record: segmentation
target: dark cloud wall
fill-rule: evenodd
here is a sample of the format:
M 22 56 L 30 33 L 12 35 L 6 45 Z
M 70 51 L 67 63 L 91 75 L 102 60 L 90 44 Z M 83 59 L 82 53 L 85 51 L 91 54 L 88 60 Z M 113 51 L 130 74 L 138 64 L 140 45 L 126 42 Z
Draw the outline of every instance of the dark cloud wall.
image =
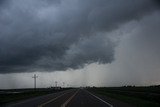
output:
M 114 1 L 108 0 L 33 0 L 11 0 L 9 1 L 1 1 L 0 4 L 1 5 L 0 12 L 0 73 L 26 72 L 37 71 L 49 71 L 66 70 L 70 68 L 77 69 L 82 67 L 86 64 L 95 62 L 104 63 L 111 63 L 114 59 L 114 48 L 116 44 L 110 37 L 106 32 L 112 31 L 118 28 L 123 24 L 128 22 L 132 20 L 140 20 L 144 16 L 152 12 L 157 9 L 157 5 L 153 1 L 149 0 L 126 0 L 118 0 Z

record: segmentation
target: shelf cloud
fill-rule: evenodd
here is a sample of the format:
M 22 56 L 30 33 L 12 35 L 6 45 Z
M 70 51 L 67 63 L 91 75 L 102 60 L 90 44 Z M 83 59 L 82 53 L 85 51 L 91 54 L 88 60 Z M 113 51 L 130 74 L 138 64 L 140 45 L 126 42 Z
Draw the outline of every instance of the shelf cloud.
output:
M 98 63 L 103 64 L 112 63 L 115 59 L 115 48 L 118 44 L 119 39 L 121 36 L 118 37 L 110 34 L 110 32 L 113 32 L 118 29 L 123 25 L 131 21 L 138 21 L 147 15 L 152 13 L 159 9 L 159 2 L 156 0 L 118 0 L 114 1 L 110 0 L 1 0 L 0 3 L 0 73 L 30 72 L 39 71 L 64 71 L 68 69 L 76 69 L 83 68 L 87 64 L 98 62 Z M 145 35 L 146 40 L 154 41 L 159 40 L 159 36 L 148 36 L 148 35 L 143 33 L 143 35 L 137 40 L 141 40 Z

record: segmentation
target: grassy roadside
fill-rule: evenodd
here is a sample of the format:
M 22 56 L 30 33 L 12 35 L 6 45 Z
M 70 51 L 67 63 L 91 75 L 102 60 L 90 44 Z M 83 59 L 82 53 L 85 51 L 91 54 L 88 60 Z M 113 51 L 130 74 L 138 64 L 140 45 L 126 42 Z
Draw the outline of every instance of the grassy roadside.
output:
M 4 105 L 10 103 L 12 103 L 15 102 L 13 103 L 17 102 L 27 99 L 35 97 L 44 95 L 57 92 L 62 91 L 67 89 L 54 90 L 52 89 L 42 89 L 40 90 L 33 90 L 25 91 L 21 93 L 14 93 L 4 94 L 0 94 L 0 105 Z
M 112 98 L 125 102 L 138 107 L 160 107 L 160 104 L 153 102 L 145 100 L 144 100 L 137 98 L 130 97 L 123 95 L 121 95 L 110 93 L 98 92 L 98 94 L 105 95 Z
M 48 92 L 44 92 L 34 91 L 36 92 L 32 91 L 30 92 L 18 93 L 14 94 L 13 92 L 13 94 L 1 95 L 0 100 L 0 105 L 6 104 L 12 102 L 17 102 L 17 101 L 26 99 L 34 97 L 43 95 L 48 94 L 50 94 Z
M 132 96 L 128 96 L 119 94 L 116 93 L 116 94 L 105 91 L 102 91 L 97 89 L 91 90 L 93 89 L 89 89 L 89 91 L 102 95 L 104 95 L 111 98 L 119 100 L 123 102 L 125 102 L 134 106 L 139 107 L 160 107 L 160 104 L 152 101 L 145 100 L 140 98 L 136 98 Z

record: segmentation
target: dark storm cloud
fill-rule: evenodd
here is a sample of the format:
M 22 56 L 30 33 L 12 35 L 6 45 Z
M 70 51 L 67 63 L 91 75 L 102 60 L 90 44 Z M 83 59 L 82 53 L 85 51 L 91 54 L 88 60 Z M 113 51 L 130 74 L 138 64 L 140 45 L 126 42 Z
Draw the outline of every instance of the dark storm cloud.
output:
M 1 0 L 0 3 L 0 5 L 4 5 L 2 4 L 6 3 L 7 0 Z
M 50 71 L 61 70 L 65 70 L 69 68 L 77 69 L 84 66 L 86 64 L 94 62 L 105 63 L 111 63 L 114 58 L 114 50 L 115 44 L 105 32 L 112 31 L 116 29 L 122 24 L 132 20 L 138 20 L 145 15 L 157 9 L 155 2 L 148 0 L 126 0 L 119 0 L 115 1 L 109 0 L 10 0 L 7 4 L 0 1 L 0 5 L 4 8 L 1 8 L 0 13 L 0 73 L 8 73 L 30 71 L 41 71 L 45 70 Z

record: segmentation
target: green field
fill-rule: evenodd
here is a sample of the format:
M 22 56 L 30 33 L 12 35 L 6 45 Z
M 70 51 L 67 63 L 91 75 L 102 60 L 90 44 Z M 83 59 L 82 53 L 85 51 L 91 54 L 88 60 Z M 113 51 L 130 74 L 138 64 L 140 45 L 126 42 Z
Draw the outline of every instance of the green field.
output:
M 20 89 L 4 90 L 0 90 L 1 94 L 0 92 L 0 105 L 6 105 L 4 104 L 15 102 L 13 103 L 30 98 L 33 98 L 34 97 L 43 95 L 62 91 L 69 89 L 71 88 L 52 89 L 54 88 L 43 88 L 41 89 L 35 89 L 37 90 L 31 89 Z
M 117 99 L 121 101 L 125 102 L 138 107 L 160 107 L 160 86 L 143 87 L 128 86 L 126 87 L 110 87 L 106 88 L 108 87 L 98 88 L 94 87 L 92 88 L 88 88 L 89 91 L 99 94 L 107 96 L 112 98 Z

